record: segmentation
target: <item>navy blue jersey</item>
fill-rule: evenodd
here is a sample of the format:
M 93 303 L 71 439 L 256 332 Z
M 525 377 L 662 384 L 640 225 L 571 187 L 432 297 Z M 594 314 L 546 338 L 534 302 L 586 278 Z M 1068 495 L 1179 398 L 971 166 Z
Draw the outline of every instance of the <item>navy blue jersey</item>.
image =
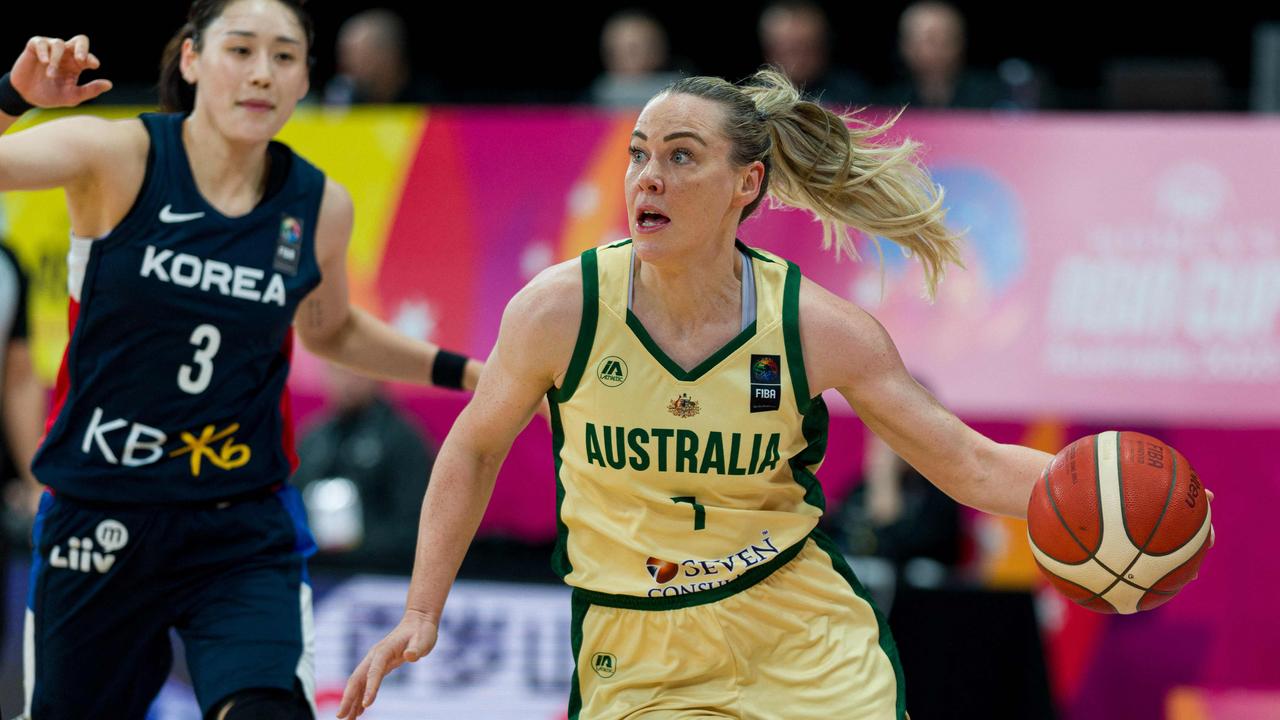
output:
M 139 503 L 208 500 L 250 492 L 287 479 L 295 462 L 285 388 L 292 346 L 291 325 L 297 305 L 321 280 L 313 245 L 325 180 L 321 172 L 279 143 L 271 147 L 274 182 L 256 209 L 238 219 L 222 215 L 199 194 L 181 138 L 183 115 L 142 115 L 151 140 L 145 180 L 130 213 L 108 236 L 90 241 L 73 238 L 70 256 L 71 335 L 59 377 L 47 435 L 32 465 L 36 478 L 58 491 L 89 500 Z

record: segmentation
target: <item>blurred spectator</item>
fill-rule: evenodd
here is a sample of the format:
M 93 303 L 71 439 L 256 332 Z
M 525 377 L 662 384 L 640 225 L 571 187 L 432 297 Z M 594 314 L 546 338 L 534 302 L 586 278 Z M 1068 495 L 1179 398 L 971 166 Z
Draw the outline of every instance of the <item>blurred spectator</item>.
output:
M 866 449 L 863 481 L 850 495 L 837 513 L 834 530 L 846 553 L 856 556 L 875 556 L 887 559 L 900 568 L 920 557 L 953 569 L 960 561 L 960 510 L 957 504 L 890 449 L 882 440 L 871 433 Z
M 419 429 L 389 402 L 380 383 L 331 365 L 328 374 L 331 416 L 306 434 L 299 443 L 299 467 L 293 481 L 301 490 L 319 550 L 315 560 L 318 566 L 345 569 L 407 573 L 412 570 L 420 510 L 433 460 Z
M 386 8 L 362 11 L 348 19 L 339 30 L 337 45 L 337 75 L 325 86 L 324 104 L 340 106 L 355 104 L 424 103 L 439 100 L 439 92 L 433 85 L 413 75 L 407 44 L 407 28 L 401 17 Z
M 767 6 L 760 16 L 759 35 L 765 62 L 778 68 L 809 96 L 829 105 L 844 106 L 869 103 L 872 99 L 870 89 L 864 80 L 851 70 L 830 66 L 831 31 L 826 14 L 818 4 L 801 0 L 784 0 Z
M 930 108 L 989 108 L 1008 105 L 1009 91 L 996 75 L 966 67 L 966 30 L 964 18 L 956 8 L 948 3 L 928 0 L 911 4 L 899 18 L 899 50 L 909 78 L 891 88 L 885 99 L 885 104 Z
M 625 10 L 611 16 L 606 22 L 601 33 L 601 53 L 605 71 L 593 83 L 589 91 L 589 102 L 602 107 L 641 107 L 652 97 L 677 78 L 678 74 L 670 70 L 670 64 L 667 33 L 655 18 L 640 10 Z
M 8 556 L 11 547 L 26 553 L 31 524 L 42 488 L 30 474 L 30 463 L 43 431 L 46 406 L 45 390 L 34 373 L 27 337 L 27 283 L 19 264 L 9 249 L 0 244 L 0 415 L 3 419 L 0 437 L 0 485 L 3 489 L 3 526 L 0 530 L 0 588 L 7 587 Z M 0 637 L 4 636 L 3 620 L 6 613 L 0 613 Z

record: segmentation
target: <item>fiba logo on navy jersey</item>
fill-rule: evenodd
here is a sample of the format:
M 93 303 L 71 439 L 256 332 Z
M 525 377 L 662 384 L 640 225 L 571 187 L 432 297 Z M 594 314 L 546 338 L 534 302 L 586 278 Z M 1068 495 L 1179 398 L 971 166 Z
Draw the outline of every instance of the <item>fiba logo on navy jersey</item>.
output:
M 277 271 L 294 277 L 298 272 L 301 256 L 302 225 L 298 219 L 288 215 L 283 215 L 273 268 Z

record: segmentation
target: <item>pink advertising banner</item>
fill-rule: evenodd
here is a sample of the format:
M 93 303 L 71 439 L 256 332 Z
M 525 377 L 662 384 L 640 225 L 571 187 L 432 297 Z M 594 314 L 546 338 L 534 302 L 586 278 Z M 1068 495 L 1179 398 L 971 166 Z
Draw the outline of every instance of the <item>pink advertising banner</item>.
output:
M 923 300 L 919 265 L 886 242 L 882 276 L 875 246 L 862 242 L 863 262 L 839 261 L 820 247 L 821 230 L 806 213 L 769 210 L 742 226 L 743 239 L 791 258 L 814 280 L 870 310 L 891 332 L 906 362 L 954 411 L 970 417 L 1021 418 L 1030 416 L 1233 425 L 1280 424 L 1280 206 L 1272 197 L 1280 182 L 1280 123 L 1271 120 L 1062 117 L 1061 116 L 905 115 L 891 135 L 923 141 L 925 161 L 946 192 L 949 225 L 966 231 L 965 268 L 953 268 L 933 305 Z M 409 161 L 368 285 L 381 312 L 406 330 L 484 356 L 495 339 L 504 303 L 540 269 L 627 234 L 622 182 L 633 116 L 549 110 L 437 110 L 430 113 Z M 309 386 L 304 367 L 298 390 Z

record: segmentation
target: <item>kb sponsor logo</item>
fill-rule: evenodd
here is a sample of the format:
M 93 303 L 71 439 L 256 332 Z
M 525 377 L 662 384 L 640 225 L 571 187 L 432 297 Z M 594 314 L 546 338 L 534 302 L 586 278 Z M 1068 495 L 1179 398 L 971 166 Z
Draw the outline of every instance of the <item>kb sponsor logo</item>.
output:
M 50 552 L 49 563 L 52 568 L 62 568 L 85 573 L 93 571 L 104 574 L 110 570 L 116 560 L 114 553 L 127 545 L 129 538 L 128 530 L 122 523 L 114 519 L 106 519 L 99 523 L 92 538 L 86 537 L 81 538 L 73 537 L 66 541 L 67 549 L 65 555 L 61 546 L 55 546 Z
M 601 383 L 609 387 L 617 387 L 625 382 L 627 375 L 627 365 L 622 359 L 616 356 L 608 356 L 602 360 L 598 367 L 598 378 Z

